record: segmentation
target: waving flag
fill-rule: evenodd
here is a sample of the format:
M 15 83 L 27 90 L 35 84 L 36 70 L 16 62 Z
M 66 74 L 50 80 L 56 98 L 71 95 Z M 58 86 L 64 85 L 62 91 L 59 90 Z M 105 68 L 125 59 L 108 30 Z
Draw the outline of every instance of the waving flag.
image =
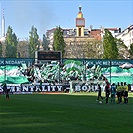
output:
M 81 61 L 70 60 L 66 60 L 64 63 L 65 66 L 64 66 L 66 69 L 67 73 L 68 73 L 73 70 L 75 70 L 79 72 L 77 73 L 81 73 L 81 72 L 83 68 L 83 65 Z
M 9 65 L 5 66 L 0 66 L 0 81 L 1 83 L 4 82 L 11 84 L 17 84 L 28 83 L 29 82 L 27 78 L 21 74 L 20 70 L 18 66 L 12 66 Z
M 120 68 L 124 69 L 128 69 L 133 68 L 133 64 L 132 64 L 128 62 L 125 63 L 119 66 Z

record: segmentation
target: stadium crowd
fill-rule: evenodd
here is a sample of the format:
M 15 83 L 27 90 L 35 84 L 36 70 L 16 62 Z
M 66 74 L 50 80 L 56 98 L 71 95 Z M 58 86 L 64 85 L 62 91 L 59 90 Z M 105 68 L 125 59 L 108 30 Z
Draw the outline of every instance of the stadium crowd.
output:
M 121 82 L 110 84 L 107 78 L 103 75 L 101 74 L 100 76 L 101 67 L 99 66 L 94 66 L 90 68 L 88 68 L 87 66 L 86 71 L 84 71 L 84 67 L 78 66 L 77 68 L 71 69 L 69 72 L 68 69 L 69 69 L 67 65 L 61 64 L 58 63 L 60 62 L 53 62 L 55 63 L 39 64 L 35 64 L 25 68 L 22 66 L 19 67 L 19 76 L 23 75 L 32 83 L 40 83 L 40 84 L 44 83 L 48 83 L 51 85 L 55 85 L 61 83 L 65 84 L 67 81 L 67 85 L 68 85 L 70 81 L 74 81 L 83 83 L 85 79 L 85 84 L 88 88 L 88 92 L 94 91 L 94 92 L 98 91 L 98 96 L 97 101 L 101 101 L 105 100 L 104 99 L 101 94 L 103 90 L 105 93 L 105 99 L 107 105 L 109 103 L 109 99 L 111 99 L 111 103 L 116 103 L 121 104 L 122 102 L 126 104 L 128 103 L 128 92 L 130 88 L 131 87 L 127 85 L 126 82 Z M 89 78 L 87 79 L 86 80 L 86 75 Z M 7 92 L 4 88 L 3 90 L 6 92 Z M 36 91 L 35 88 L 32 90 Z M 78 67 L 80 70 L 80 71 L 77 69 Z M 29 91 L 30 89 L 26 90 Z

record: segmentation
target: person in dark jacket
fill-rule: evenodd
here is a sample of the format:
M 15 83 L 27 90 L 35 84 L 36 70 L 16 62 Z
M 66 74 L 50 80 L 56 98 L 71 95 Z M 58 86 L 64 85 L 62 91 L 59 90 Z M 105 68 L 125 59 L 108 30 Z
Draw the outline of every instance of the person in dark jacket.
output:
M 98 85 L 98 89 L 97 87 L 98 91 L 98 96 L 96 101 L 100 101 L 99 100 L 100 97 L 103 101 L 103 97 L 101 95 L 101 87 L 99 83 Z
M 106 82 L 105 90 L 106 96 L 106 104 L 108 104 L 108 101 L 110 93 L 110 86 L 109 82 Z
M 7 88 L 6 82 L 3 86 L 3 90 L 4 90 L 6 95 L 6 99 L 9 100 L 10 99 L 9 96 L 9 90 Z

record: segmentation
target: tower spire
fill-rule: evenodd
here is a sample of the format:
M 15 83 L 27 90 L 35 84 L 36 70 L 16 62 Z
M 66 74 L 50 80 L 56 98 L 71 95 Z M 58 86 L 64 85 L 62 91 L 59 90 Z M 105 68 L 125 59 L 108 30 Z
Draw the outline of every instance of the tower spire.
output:
M 79 9 L 79 10 L 76 20 L 76 28 L 77 36 L 84 36 L 84 32 L 85 22 L 85 18 L 84 20 L 83 15 L 81 10 L 82 8 L 80 4 Z
M 81 12 L 82 7 L 80 3 L 79 8 L 79 12 Z

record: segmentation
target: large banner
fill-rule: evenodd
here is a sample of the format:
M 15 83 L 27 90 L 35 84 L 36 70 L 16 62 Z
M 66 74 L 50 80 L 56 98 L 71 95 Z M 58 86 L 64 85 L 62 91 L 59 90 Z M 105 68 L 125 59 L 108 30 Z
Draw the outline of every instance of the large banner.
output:
M 106 82 L 103 80 L 96 80 L 98 81 L 94 80 L 96 81 L 83 81 L 85 82 L 79 81 L 71 81 L 70 84 L 70 92 L 94 92 L 98 91 L 98 85 L 99 83 L 101 87 L 101 91 L 104 91 L 105 89 Z
M 102 75 L 106 78 L 107 78 L 110 83 L 125 82 L 128 84 L 132 84 L 133 74 L 133 68 L 124 69 L 119 66 L 125 63 L 129 63 L 133 64 L 133 60 L 113 60 L 83 59 L 63 59 L 63 62 L 57 61 L 51 61 L 35 63 L 33 59 L 9 58 L 0 58 L 0 83 L 4 82 L 8 84 L 23 84 L 44 83 L 54 83 L 52 84 L 59 83 L 65 83 L 69 84 L 70 81 L 75 81 L 77 80 L 82 82 L 85 81 L 89 81 L 93 79 L 94 81 L 101 78 L 101 74 Z
M 66 92 L 67 90 L 68 88 L 69 90 L 69 84 L 67 85 L 63 84 L 55 85 L 57 84 L 53 85 L 52 85 L 48 83 L 44 83 L 40 85 L 40 83 L 36 83 L 38 84 L 21 84 L 23 85 L 17 84 L 19 85 L 11 84 L 7 84 L 7 89 L 10 90 L 10 93 L 14 93 L 18 94 L 17 93 L 36 92 Z M 0 88 L 1 92 L 4 92 L 3 88 L 1 85 Z

